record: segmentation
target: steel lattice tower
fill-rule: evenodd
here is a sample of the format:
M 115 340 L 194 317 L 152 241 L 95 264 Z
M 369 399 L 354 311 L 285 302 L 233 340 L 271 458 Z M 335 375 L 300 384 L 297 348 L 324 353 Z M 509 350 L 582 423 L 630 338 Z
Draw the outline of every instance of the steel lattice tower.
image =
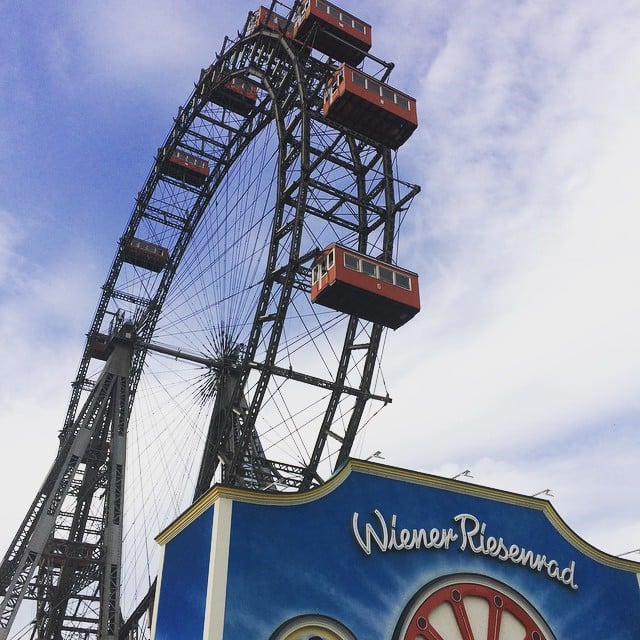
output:
M 32 598 L 38 601 L 37 638 L 62 638 L 71 612 L 75 612 L 72 629 L 77 634 L 85 630 L 102 638 L 117 638 L 123 513 L 122 499 L 125 467 L 125 445 L 128 416 L 130 364 L 134 341 L 133 326 L 125 325 L 118 330 L 113 340 L 113 353 L 73 425 L 61 442 L 57 457 L 3 561 L 0 579 L 5 593 L 2 612 L 2 638 L 6 636 L 18 608 L 24 598 Z

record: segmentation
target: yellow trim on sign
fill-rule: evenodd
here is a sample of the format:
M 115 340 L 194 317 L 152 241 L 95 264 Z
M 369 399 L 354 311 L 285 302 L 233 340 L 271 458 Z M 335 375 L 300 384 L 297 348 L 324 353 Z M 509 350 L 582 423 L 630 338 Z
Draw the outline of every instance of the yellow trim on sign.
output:
M 602 564 L 640 575 L 640 563 L 608 554 L 594 547 L 580 537 L 568 526 L 548 500 L 443 477 L 420 472 L 357 459 L 350 459 L 342 468 L 324 484 L 302 493 L 268 492 L 226 487 L 219 485 L 213 487 L 156 537 L 156 541 L 161 545 L 165 544 L 219 500 L 225 498 L 239 502 L 258 504 L 268 506 L 280 506 L 295 505 L 313 502 L 330 493 L 343 483 L 353 472 L 380 477 L 472 496 L 542 511 L 553 526 L 569 543 L 585 555 Z
M 269 506 L 281 506 L 302 504 L 312 502 L 328 494 L 343 482 L 350 474 L 350 466 L 353 461 L 349 461 L 344 468 L 322 485 L 302 493 L 266 492 L 215 485 L 181 515 L 157 535 L 155 539 L 159 544 L 165 544 L 213 505 L 221 498 L 226 498 L 240 502 L 257 504 Z

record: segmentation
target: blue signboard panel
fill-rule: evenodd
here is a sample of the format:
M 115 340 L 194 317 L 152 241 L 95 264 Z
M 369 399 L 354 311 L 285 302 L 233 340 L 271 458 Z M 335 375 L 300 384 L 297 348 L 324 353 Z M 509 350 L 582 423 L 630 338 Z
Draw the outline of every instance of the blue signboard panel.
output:
M 184 528 L 164 546 L 162 569 L 162 580 L 158 588 L 158 596 L 156 601 L 157 617 L 155 624 L 157 640 L 189 640 L 202 637 L 204 622 L 212 531 L 213 506 Z
M 228 523 L 228 546 L 224 551 L 224 599 L 208 597 L 209 615 L 219 620 L 198 637 L 222 639 L 261 638 L 268 640 L 371 640 L 467 640 L 490 639 L 573 640 L 598 638 L 640 640 L 640 594 L 636 564 L 604 555 L 574 535 L 545 501 L 377 465 L 353 462 L 325 486 L 308 494 L 273 497 L 261 493 L 213 491 L 208 499 L 230 501 Z M 169 577 L 163 570 L 162 588 Z

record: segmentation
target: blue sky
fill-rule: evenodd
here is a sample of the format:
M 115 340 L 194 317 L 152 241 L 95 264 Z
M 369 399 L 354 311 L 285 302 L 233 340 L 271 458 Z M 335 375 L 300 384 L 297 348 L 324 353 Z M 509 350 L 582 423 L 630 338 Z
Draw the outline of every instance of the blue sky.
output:
M 423 186 L 404 224 L 401 249 L 405 262 L 421 274 L 423 310 L 417 318 L 387 339 L 383 369 L 394 402 L 370 423 L 355 455 L 365 457 L 379 449 L 388 464 L 451 476 L 470 468 L 474 482 L 528 494 L 551 488 L 553 505 L 582 537 L 614 555 L 640 547 L 640 514 L 637 492 L 640 408 L 640 284 L 638 154 L 640 146 L 640 8 L 635 1 L 598 2 L 407 0 L 395 2 L 345 0 L 341 5 L 374 25 L 374 55 L 396 63 L 391 83 L 418 98 L 420 127 L 397 155 L 401 177 Z M 112 2 L 63 5 L 27 2 L 5 6 L 0 42 L 0 142 L 0 336 L 5 352 L 0 378 L 0 421 L 6 441 L 0 453 L 0 482 L 12 488 L 0 529 L 0 542 L 6 547 L 52 460 L 83 341 L 120 236 L 158 149 L 203 67 L 212 62 L 224 36 L 240 29 L 253 2 Z

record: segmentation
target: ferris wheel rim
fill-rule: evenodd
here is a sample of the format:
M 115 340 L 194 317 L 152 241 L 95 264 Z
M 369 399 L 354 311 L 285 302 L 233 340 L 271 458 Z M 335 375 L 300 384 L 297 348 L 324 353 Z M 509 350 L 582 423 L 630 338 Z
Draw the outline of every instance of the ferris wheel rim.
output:
M 91 359 L 89 344 L 90 337 L 96 332 L 96 328 L 104 325 L 106 313 L 105 307 L 111 300 L 109 283 L 116 282 L 124 261 L 120 247 L 113 262 L 103 289 L 103 293 L 90 329 L 75 384 L 76 389 L 80 387 Z M 276 40 L 287 52 L 297 73 L 297 87 L 300 97 L 300 101 L 304 102 L 304 91 L 301 74 L 297 64 L 297 53 L 289 46 L 288 39 L 281 34 L 267 31 L 254 33 L 241 39 L 226 51 L 222 60 L 228 60 L 248 42 L 266 38 Z M 133 376 L 136 382 L 132 389 L 131 398 L 133 403 L 137 386 L 137 378 L 141 374 L 148 348 L 148 342 L 144 340 L 138 343 L 134 357 Z M 230 70 L 228 74 L 219 76 L 215 85 L 208 88 L 209 92 L 232 77 L 240 75 L 248 71 L 264 80 L 264 74 L 254 68 L 238 68 Z M 280 122 L 276 116 L 263 119 L 261 126 L 252 128 L 245 139 L 245 146 L 258 136 L 271 119 Z M 156 163 L 140 193 L 148 193 L 158 182 L 158 168 Z M 124 238 L 134 230 L 139 222 L 141 207 L 136 207 L 125 229 Z M 171 259 L 167 268 L 171 280 L 179 267 L 182 256 L 178 256 Z M 145 319 L 144 324 L 145 332 L 149 337 L 154 333 L 157 316 Z M 180 142 L 176 134 L 177 123 L 165 140 L 164 147 L 170 144 L 176 145 Z M 163 298 L 159 300 L 154 299 L 149 306 L 157 314 L 161 309 L 170 286 L 166 290 Z M 193 102 L 196 96 L 205 94 L 204 88 L 197 84 L 188 103 Z M 370 351 L 377 353 L 381 329 L 376 329 L 377 338 L 372 341 Z M 209 191 L 206 196 L 207 204 L 215 195 L 215 189 Z M 68 416 L 72 415 L 73 397 L 69 409 Z M 349 144 L 354 152 L 353 139 L 349 138 Z M 241 151 L 235 155 L 234 161 L 241 155 Z M 343 352 L 349 348 L 346 343 L 343 347 Z M 299 258 L 299 248 L 294 257 Z M 280 129 L 278 135 L 284 135 Z M 272 90 L 271 99 L 275 97 Z M 236 143 L 230 143 L 230 147 Z M 388 395 L 385 400 L 389 400 Z

